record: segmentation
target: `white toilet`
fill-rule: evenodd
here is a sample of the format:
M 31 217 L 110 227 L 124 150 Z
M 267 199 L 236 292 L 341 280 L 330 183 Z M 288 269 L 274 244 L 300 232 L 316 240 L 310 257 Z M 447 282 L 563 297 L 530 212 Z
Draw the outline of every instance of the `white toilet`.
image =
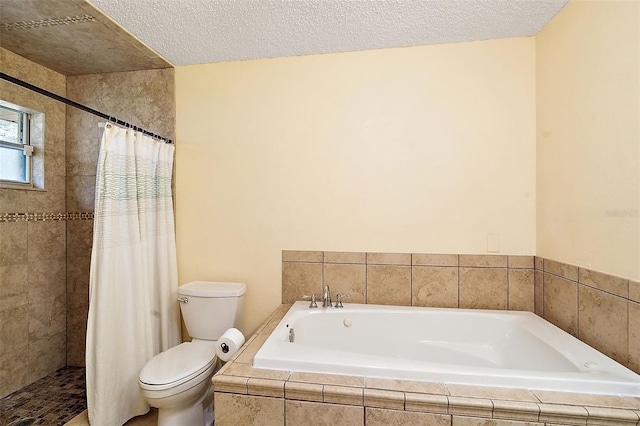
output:
M 217 362 L 216 351 L 217 341 L 227 329 L 235 326 L 242 309 L 246 285 L 241 283 L 195 281 L 179 287 L 178 292 L 182 315 L 192 341 L 180 344 L 157 355 L 147 362 L 139 373 L 139 385 L 150 406 L 158 408 L 158 426 L 210 426 L 213 422 L 213 394 L 211 382 Z

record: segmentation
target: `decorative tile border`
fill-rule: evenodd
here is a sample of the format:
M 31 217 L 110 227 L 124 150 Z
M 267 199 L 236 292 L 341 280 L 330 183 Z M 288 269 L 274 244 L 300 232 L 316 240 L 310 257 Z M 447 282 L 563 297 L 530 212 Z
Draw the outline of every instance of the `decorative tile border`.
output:
M 0 213 L 0 223 L 7 222 L 30 222 L 53 221 L 85 220 L 92 220 L 94 217 L 94 212 L 75 212 L 71 213 Z

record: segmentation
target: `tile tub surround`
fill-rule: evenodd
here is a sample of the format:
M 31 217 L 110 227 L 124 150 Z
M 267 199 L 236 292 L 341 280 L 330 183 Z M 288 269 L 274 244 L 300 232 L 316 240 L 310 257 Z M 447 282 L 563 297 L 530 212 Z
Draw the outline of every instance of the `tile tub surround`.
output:
M 282 303 L 291 303 L 301 299 L 302 295 L 316 294 L 320 301 L 323 285 L 330 285 L 333 301 L 338 293 L 351 294 L 347 302 L 432 307 L 524 310 L 533 312 L 581 340 L 640 375 L 640 283 L 580 267 L 535 256 L 382 253 L 304 251 L 282 251 Z
M 350 294 L 348 302 L 396 305 L 403 306 L 421 306 L 458 308 L 502 309 L 534 311 L 534 256 L 480 255 L 340 252 L 307 251 L 282 251 L 282 303 L 291 303 L 301 299 L 302 295 L 316 294 L 319 299 L 324 285 L 329 285 L 334 299 L 336 294 Z
M 634 281 L 547 259 L 536 257 L 535 286 L 536 313 L 549 321 L 635 372 L 640 374 L 640 283 Z
M 260 369 L 252 367 L 253 357 L 274 328 L 290 308 L 290 303 L 280 306 L 234 356 L 213 378 L 215 401 L 216 426 L 244 424 L 295 425 L 334 425 L 420 424 L 474 426 L 483 425 L 585 425 L 589 424 L 616 425 L 640 425 L 640 398 L 609 396 L 460 385 L 431 382 L 396 380 L 357 376 L 347 376 Z

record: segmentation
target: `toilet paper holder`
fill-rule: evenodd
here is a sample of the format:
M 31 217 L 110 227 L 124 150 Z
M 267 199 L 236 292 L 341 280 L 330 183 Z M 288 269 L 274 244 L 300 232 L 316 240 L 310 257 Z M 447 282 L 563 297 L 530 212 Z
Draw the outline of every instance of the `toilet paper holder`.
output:
M 222 343 L 220 347 L 223 353 L 228 353 L 229 351 L 229 347 L 226 343 Z

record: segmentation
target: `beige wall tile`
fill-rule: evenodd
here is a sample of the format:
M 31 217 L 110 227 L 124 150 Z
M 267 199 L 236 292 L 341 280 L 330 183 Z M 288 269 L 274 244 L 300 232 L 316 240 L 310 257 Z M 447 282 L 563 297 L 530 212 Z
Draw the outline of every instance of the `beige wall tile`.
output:
M 531 390 L 541 402 L 547 404 L 577 405 L 606 407 L 619 408 L 627 408 L 629 409 L 634 407 L 632 403 L 618 396 L 612 395 L 600 395 L 577 393 L 535 390 Z
M 600 425 L 636 425 L 640 419 L 634 411 L 630 410 L 624 410 L 615 408 L 595 407 L 586 406 L 586 409 L 588 413 L 588 419 L 587 424 Z
M 389 390 L 436 394 L 443 395 L 448 395 L 449 393 L 447 389 L 443 383 L 394 379 L 367 377 L 365 385 L 367 388 Z
M 27 196 L 29 209 L 30 212 L 65 212 L 65 196 L 66 192 L 65 185 L 65 177 L 61 175 L 54 175 L 47 172 L 44 176 L 44 191 L 29 191 Z M 47 151 L 46 155 L 48 155 L 49 148 L 47 146 Z M 45 164 L 45 168 L 49 165 L 47 164 Z
M 461 268 L 459 272 L 459 294 L 460 308 L 487 309 L 507 309 L 507 268 Z
M 23 213 L 28 211 L 28 197 L 27 191 L 11 190 L 0 190 L 0 213 Z
M 85 345 L 88 305 L 85 311 L 80 313 L 76 312 L 67 315 L 67 365 L 72 366 L 85 367 L 85 353 L 86 349 Z
M 442 307 L 454 308 L 458 308 L 458 268 L 454 267 L 442 267 L 414 266 L 412 269 L 412 306 L 419 306 Z
M 330 264 L 324 263 L 323 285 L 329 285 L 331 292 L 333 301 L 336 301 L 336 294 L 349 295 L 351 298 L 343 298 L 343 303 L 365 303 L 366 277 L 366 265 L 362 264 Z
M 534 285 L 534 269 L 508 269 L 508 297 L 509 301 L 508 305 L 508 309 L 512 310 L 527 311 L 534 312 L 534 294 L 535 290 Z
M 214 422 L 216 426 L 236 426 L 241 425 L 245 426 L 253 425 L 257 426 L 266 425 L 273 426 L 284 425 L 284 399 L 245 395 L 240 395 L 215 392 L 214 399 L 214 412 L 215 418 Z
M 66 167 L 66 176 L 79 176 L 83 175 L 87 176 L 96 175 L 100 144 L 97 142 L 101 139 L 93 131 L 93 137 L 86 135 L 78 135 L 77 132 L 70 132 L 69 136 L 66 140 L 66 152 L 67 156 Z M 66 118 L 70 118 L 69 112 Z
M 34 342 L 29 342 L 29 381 L 30 383 L 56 371 L 66 365 L 66 333 L 63 332 L 56 335 L 46 337 Z
M 629 327 L 628 331 L 629 357 L 628 361 L 625 365 L 640 375 L 640 304 L 629 301 L 628 303 Z M 640 400 L 638 400 L 638 408 L 640 408 Z
M 579 338 L 591 346 L 617 361 L 624 363 L 628 361 L 628 300 L 580 284 L 579 289 Z
M 554 424 L 586 425 L 588 413 L 584 407 L 572 405 L 564 405 L 543 403 L 539 404 L 540 410 L 539 421 Z
M 0 266 L 4 266 L 26 262 L 28 257 L 28 241 L 26 237 L 28 230 L 28 223 L 24 222 L 2 222 L 0 225 Z
M 452 267 L 458 267 L 458 254 L 412 254 L 412 265 L 433 266 L 439 266 L 443 267 L 447 266 Z
M 563 263 L 548 259 L 544 259 L 543 263 L 544 271 L 548 273 L 560 276 L 569 280 L 578 281 L 579 274 L 578 273 L 578 267 L 576 266 Z
M 66 179 L 66 212 L 94 212 L 95 196 L 95 187 L 96 181 L 95 170 L 93 175 L 67 176 Z
M 66 258 L 67 272 L 67 292 L 77 292 L 86 294 L 88 299 L 89 277 L 91 260 L 91 256 L 69 256 Z
M 23 346 L 28 346 L 29 339 L 29 305 L 25 304 L 4 309 L 0 313 L 0 342 L 3 342 L 0 346 L 0 355 L 4 355 L 15 350 L 17 348 Z
M 537 422 L 539 417 L 539 408 L 536 402 L 512 401 L 497 400 L 493 399 L 493 417 L 501 419 Z
M 266 379 L 281 380 L 283 381 L 288 379 L 290 372 L 281 370 L 261 369 L 252 367 L 250 364 L 236 363 L 235 362 L 226 364 L 228 365 L 224 373 L 225 375 L 238 376 L 250 377 Z
M 543 271 L 544 269 L 543 262 L 543 258 L 536 256 L 535 255 L 534 260 L 535 269 Z
M 349 386 L 364 387 L 365 383 L 365 378 L 361 376 L 335 375 L 319 373 L 299 372 L 292 372 L 289 378 L 289 381 L 324 384 Z
M 544 273 L 536 269 L 534 273 L 534 311 L 537 316 L 543 317 L 544 305 L 543 307 L 544 295 Z
M 516 256 L 508 256 L 508 268 L 513 269 L 534 269 L 534 256 L 522 255 L 518 255 Z
M 367 303 L 372 304 L 398 305 L 405 306 L 411 305 L 411 267 L 405 266 L 367 265 L 367 288 L 366 293 Z
M 216 393 L 221 392 L 226 392 L 240 394 L 248 394 L 248 388 L 247 384 L 249 379 L 246 377 L 232 376 L 217 374 L 212 379 L 214 390 Z
M 640 282 L 634 281 L 629 281 L 629 298 L 634 301 L 640 303 Z
M 465 415 L 491 418 L 492 414 L 493 405 L 490 399 L 449 396 L 449 414 Z
M 579 282 L 583 284 L 603 290 L 623 297 L 628 298 L 629 296 L 629 280 L 595 271 L 583 268 L 579 268 Z
M 323 389 L 324 385 L 320 384 L 300 382 L 295 382 L 287 381 L 285 384 L 285 396 L 287 400 L 297 400 L 312 401 L 323 402 Z
M 386 408 L 404 410 L 404 392 L 383 390 L 366 388 L 364 390 L 364 402 L 365 406 L 370 407 Z
M 578 334 L 577 324 L 578 318 L 578 296 L 577 283 L 572 281 L 566 280 L 557 276 L 545 273 L 544 276 L 544 297 L 543 301 L 544 307 L 544 318 L 565 331 L 575 336 Z
M 366 264 L 366 252 L 324 252 L 324 262 L 327 263 L 357 264 Z
M 323 272 L 321 263 L 282 263 L 282 303 L 291 303 L 302 299 L 302 295 L 309 295 L 316 294 L 321 301 L 322 281 L 322 274 Z
M 28 345 L 20 345 L 12 346 L 3 351 L 3 347 L 7 345 L 7 341 L 3 341 L 3 343 L 0 347 L 0 399 L 11 393 L 27 385 L 29 381 Z M 3 319 L 1 312 L 0 319 Z
M 362 388 L 330 385 L 324 385 L 323 394 L 323 401 L 326 403 L 330 403 L 362 406 L 364 402 L 364 392 Z
M 310 402 L 292 401 L 287 400 L 285 403 L 286 421 L 286 426 L 323 426 L 327 425 L 338 426 L 364 426 L 364 407 L 330 404 L 322 404 Z
M 284 398 L 284 380 L 279 380 L 267 379 L 250 377 L 247 383 L 248 393 L 252 395 L 275 397 Z
M 402 411 L 367 407 L 365 412 L 366 422 L 366 426 L 394 426 L 417 425 L 449 426 L 452 420 L 448 415 Z
M 448 413 L 448 400 L 447 396 L 421 393 L 405 392 L 405 410 L 436 413 L 441 413 L 445 414 Z
M 308 251 L 286 250 L 282 250 L 282 262 L 299 262 L 314 263 L 323 262 L 323 251 Z
M 28 222 L 28 240 L 29 244 L 28 251 L 28 258 L 30 262 L 36 261 L 47 258 L 58 257 L 66 257 L 66 222 L 62 221 L 45 221 L 43 222 Z
M 67 222 L 67 256 L 85 256 L 91 253 L 93 241 L 93 220 L 71 220 Z
M 492 419 L 487 419 L 471 417 L 459 416 L 452 416 L 452 426 L 543 426 L 545 423 L 531 422 L 524 422 L 508 420 Z
M 411 266 L 411 254 L 405 253 L 367 253 L 366 262 L 370 265 L 404 265 Z
M 490 267 L 494 268 L 501 267 L 507 267 L 507 256 L 499 255 L 459 255 L 459 265 L 462 267 Z
M 446 386 L 451 396 L 468 397 L 477 397 L 490 399 L 505 400 L 531 402 L 538 402 L 538 399 L 529 390 L 525 389 L 505 388 L 497 387 L 477 386 L 453 384 L 447 384 Z
M 23 263 L 4 266 L 0 266 L 0 311 L 22 305 L 28 302 L 29 289 L 28 284 L 28 264 Z

